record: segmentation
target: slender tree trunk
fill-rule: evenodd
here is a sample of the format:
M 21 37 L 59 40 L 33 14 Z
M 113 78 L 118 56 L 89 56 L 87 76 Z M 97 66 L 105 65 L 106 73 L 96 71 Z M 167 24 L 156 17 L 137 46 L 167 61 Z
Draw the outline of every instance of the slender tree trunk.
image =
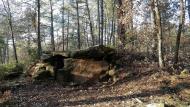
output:
M 6 63 L 9 63 L 9 44 L 8 41 L 9 43 L 9 38 L 7 36 L 6 43 Z
M 153 53 L 157 53 L 157 42 L 156 44 L 157 38 L 156 40 L 157 37 L 156 30 L 157 32 L 156 27 L 156 15 L 155 11 L 154 7 L 155 9 L 154 0 L 151 0 L 151 10 L 152 20 L 153 24 L 152 22 L 153 27 L 152 25 L 153 29 L 153 39 L 154 43 L 153 41 L 152 51 Z
M 85 38 L 85 40 L 87 40 L 88 34 L 86 31 L 88 27 L 87 23 L 89 22 L 84 18 L 83 17 L 83 22 L 82 23 L 84 24 L 83 29 L 83 35 Z M 88 45 L 86 41 L 85 42 L 84 40 L 85 48 L 89 46 Z
M 107 33 L 109 25 L 107 24 L 109 24 L 109 20 L 110 20 L 108 15 L 109 13 L 109 11 L 106 4 L 104 4 L 104 14 L 103 12 L 104 16 L 104 33 L 102 34 L 104 34 L 103 38 L 104 42 L 103 40 L 104 45 L 107 45 L 108 40 L 107 42 L 108 33 L 107 35 Z
M 180 0 L 180 13 L 179 26 L 176 40 L 175 55 L 174 56 L 175 60 L 174 58 L 174 63 L 177 64 L 178 62 L 178 58 L 179 54 L 178 56 L 179 52 L 180 44 L 180 40 L 183 28 L 185 19 L 185 12 L 184 1 L 182 0 Z
M 59 42 L 60 42 L 59 30 L 56 30 L 56 36 L 59 38 L 55 41 L 58 43 L 57 48 L 58 52 L 60 50 L 60 46 Z
M 126 2 L 122 0 L 118 0 L 118 4 L 117 13 L 118 18 L 116 19 L 118 19 L 117 24 L 118 22 L 118 27 L 117 31 L 119 38 L 121 42 L 121 46 L 123 46 L 120 48 L 124 48 L 126 44 L 126 38 L 127 40 L 125 33 L 126 35 L 127 22 L 126 24 L 125 17 L 127 17 L 126 14 L 125 9 L 126 7 L 125 6 Z
M 158 50 L 158 54 L 159 62 L 159 67 L 162 68 L 164 67 L 163 55 L 162 46 L 162 33 L 161 18 L 160 13 L 158 5 L 158 0 L 154 0 L 155 12 L 156 17 L 155 15 L 156 19 L 156 25 L 157 33 L 156 31 L 157 35 L 158 43 L 158 48 L 157 46 Z
M 98 21 L 98 39 L 99 37 L 98 41 L 100 45 L 101 43 L 101 32 L 100 34 L 101 30 L 100 27 L 101 29 L 100 22 L 100 0 L 97 0 L 97 5 L 98 13 L 97 17 Z
M 108 18 L 105 14 L 104 17 L 105 15 L 104 24 L 104 45 L 106 45 L 107 38 L 106 40 L 107 33 L 106 35 L 107 31 L 107 25 L 108 21 L 107 18 Z
M 30 38 L 31 35 L 30 28 L 29 24 L 27 30 L 28 30 L 27 41 L 27 48 L 30 49 L 31 41 L 31 36 Z M 28 19 L 28 21 L 29 21 L 29 20 Z
M 86 40 L 87 43 L 87 47 L 89 47 L 89 38 L 87 34 L 86 37 L 87 42 Z M 87 29 L 87 20 L 86 23 L 86 28 L 84 29 Z
M 107 37 L 107 45 L 110 45 L 111 32 L 111 21 L 109 21 L 108 24 Z
M 40 0 L 37 0 L 38 14 L 38 33 L 37 31 L 38 35 L 37 36 L 38 40 L 37 38 L 38 46 L 38 59 L 41 59 L 42 52 L 41 41 L 41 36 L 40 32 L 41 34 L 40 29 L 40 14 L 41 16 L 40 9 L 41 6 L 40 5 Z
M 68 19 L 67 24 L 67 45 L 66 46 L 68 52 L 69 39 L 69 34 L 70 22 L 70 11 L 68 9 L 68 16 L 67 21 Z
M 133 37 L 133 0 L 128 1 L 131 3 L 129 3 L 130 9 L 129 8 L 130 14 L 130 26 L 129 24 L 130 27 L 131 33 Z
M 113 41 L 113 46 L 116 46 L 116 18 L 114 19 L 113 28 L 113 36 L 112 43 Z
M 115 5 L 116 7 L 115 3 L 116 5 L 116 0 L 112 0 L 112 13 L 113 17 L 112 15 L 111 27 L 111 31 L 110 42 L 113 38 L 113 46 L 115 46 L 115 38 L 114 35 L 115 37 L 114 33 L 114 29 L 115 25 L 114 27 L 115 15 Z
M 89 35 L 86 35 L 86 26 L 87 26 L 85 22 L 86 21 L 83 21 L 84 25 L 83 29 L 84 37 L 87 37 Z M 87 43 L 86 42 L 86 44 L 87 44 Z M 86 46 L 87 48 L 87 45 Z
M 50 12 L 51 16 L 51 29 L 50 33 L 51 37 L 51 45 L 52 49 L 51 47 L 52 51 L 55 51 L 55 47 L 54 34 L 54 27 L 53 22 L 54 18 L 53 17 L 53 10 L 52 5 L 53 7 L 52 2 L 52 0 L 49 0 L 50 4 L 51 14 Z
M 129 27 L 131 34 L 130 32 L 131 37 L 135 37 L 134 36 L 133 32 L 134 34 L 133 27 L 133 0 L 130 0 L 129 3 L 130 8 L 129 9 L 129 19 L 130 17 Z M 134 50 L 135 44 L 135 40 L 134 40 L 130 43 L 132 43 L 132 50 Z
M 104 2 L 105 1 L 101 0 L 100 9 L 101 7 L 101 43 L 99 44 L 103 45 L 103 41 L 104 33 Z
M 14 55 L 16 63 L 18 63 L 18 59 L 17 54 L 16 45 L 14 35 L 13 29 L 12 16 L 10 7 L 9 0 L 7 0 L 7 5 L 8 9 L 7 13 L 8 15 L 8 20 L 10 28 L 11 36 L 13 44 L 13 47 Z M 5 10 L 6 8 L 6 6 L 4 5 Z M 3 1 L 3 3 L 4 3 L 4 2 Z
M 3 48 L 0 48 L 0 61 L 1 63 L 0 64 L 3 64 Z
M 33 27 L 36 34 L 37 34 L 37 0 L 36 1 L 36 8 L 35 6 L 34 11 L 36 12 L 32 13 L 31 19 L 32 23 L 31 21 L 32 24 L 32 28 Z M 29 21 L 29 20 L 28 19 L 28 21 Z
M 86 0 L 86 5 L 88 16 L 89 23 L 90 25 L 90 29 L 92 40 L 92 44 L 94 47 L 95 43 L 95 40 L 93 28 L 93 24 L 91 18 L 90 11 L 88 3 L 88 0 Z
M 64 13 L 65 9 L 64 8 L 64 0 L 62 2 L 62 7 L 63 5 L 62 10 L 62 35 L 63 49 L 61 50 L 65 51 L 65 37 L 64 34 L 65 36 L 64 31 L 64 23 L 65 25 Z
M 4 46 L 3 51 L 3 56 L 2 54 L 3 58 L 3 62 L 5 65 L 6 61 L 6 46 Z
M 81 48 L 80 35 L 80 25 L 79 12 L 79 1 L 77 0 L 76 3 L 77 9 L 76 7 L 77 11 L 77 28 L 78 40 L 78 44 L 77 48 L 80 49 Z
M 188 11 L 189 21 L 190 19 L 190 0 L 187 0 L 188 4 Z

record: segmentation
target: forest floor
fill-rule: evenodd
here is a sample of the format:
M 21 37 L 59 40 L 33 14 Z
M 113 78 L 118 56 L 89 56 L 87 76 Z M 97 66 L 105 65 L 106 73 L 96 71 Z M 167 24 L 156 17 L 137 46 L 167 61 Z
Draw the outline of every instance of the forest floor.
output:
M 99 82 L 92 85 L 81 85 L 77 86 L 67 85 L 59 83 L 52 81 L 36 82 L 26 81 L 26 79 L 9 82 L 16 86 L 9 89 L 4 89 L 4 92 L 1 93 L 0 102 L 1 100 L 1 106 L 10 106 L 17 107 L 15 106 L 32 107 L 49 107 L 77 106 L 86 107 L 90 106 L 105 107 L 113 107 L 111 106 L 120 107 L 146 107 L 147 104 L 154 103 L 163 103 L 170 107 L 188 107 L 190 104 L 190 75 L 183 75 L 172 74 L 167 71 L 163 70 L 158 70 L 150 65 L 142 64 L 136 64 L 137 67 L 122 69 L 127 72 L 131 72 L 130 74 L 128 73 L 125 78 L 119 80 L 114 84 L 107 82 Z M 3 84 L 3 82 L 0 83 Z
M 190 71 L 189 59 L 190 59 L 190 54 L 184 55 L 184 57 L 180 58 L 180 62 L 175 69 L 170 62 L 174 62 L 172 60 L 173 57 L 165 61 L 167 66 L 163 69 L 159 69 L 156 62 L 150 62 L 154 59 L 146 60 L 147 59 L 140 60 L 142 59 L 139 54 L 130 54 L 128 53 L 122 58 L 118 60 L 122 63 L 127 63 L 119 70 L 120 72 L 118 78 L 120 79 L 115 83 L 110 81 L 102 82 L 98 82 L 91 84 L 75 85 L 56 82 L 52 80 L 46 81 L 31 81 L 30 79 L 22 77 L 18 79 L 10 81 L 0 81 L 0 106 L 27 107 L 54 107 L 73 106 L 90 107 L 88 106 L 105 107 L 146 107 L 147 104 L 158 103 L 162 103 L 168 106 L 165 107 L 190 107 L 190 72 L 183 72 L 185 68 Z M 169 56 L 166 57 L 169 58 Z

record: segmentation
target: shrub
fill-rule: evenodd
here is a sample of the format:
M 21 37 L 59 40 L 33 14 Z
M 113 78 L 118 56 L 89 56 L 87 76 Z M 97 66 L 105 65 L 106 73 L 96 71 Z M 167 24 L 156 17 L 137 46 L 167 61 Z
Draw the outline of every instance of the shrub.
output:
M 38 56 L 37 53 L 37 49 L 31 48 L 29 48 L 28 51 L 30 57 L 32 62 L 36 60 Z
M 0 80 L 5 79 L 3 78 L 11 73 L 15 73 L 13 72 L 18 73 L 22 73 L 24 69 L 24 65 L 22 64 L 17 64 L 12 63 L 8 64 L 1 64 L 0 67 Z

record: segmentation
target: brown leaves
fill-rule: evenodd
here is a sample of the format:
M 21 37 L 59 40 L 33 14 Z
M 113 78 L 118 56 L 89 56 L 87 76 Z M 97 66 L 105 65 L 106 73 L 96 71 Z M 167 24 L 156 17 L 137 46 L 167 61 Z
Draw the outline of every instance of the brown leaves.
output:
M 3 103 L 11 99 L 12 98 L 12 94 L 11 90 L 6 90 L 3 92 L 1 92 L 0 99 L 0 103 Z

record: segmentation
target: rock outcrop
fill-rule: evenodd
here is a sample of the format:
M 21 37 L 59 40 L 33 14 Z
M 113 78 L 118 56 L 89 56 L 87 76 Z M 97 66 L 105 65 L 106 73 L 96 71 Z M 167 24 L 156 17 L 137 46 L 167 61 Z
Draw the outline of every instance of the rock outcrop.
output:
M 72 81 L 74 81 L 80 83 L 89 82 L 87 81 L 92 82 L 93 82 L 98 80 L 104 77 L 101 77 L 108 71 L 110 67 L 108 63 L 105 61 L 97 61 L 90 59 L 66 59 L 65 61 L 65 65 L 64 70 L 68 72 L 70 72 L 70 74 L 72 77 Z
M 52 54 L 47 54 L 46 52 L 45 56 L 42 56 L 42 60 L 41 60 L 30 66 L 27 75 L 28 75 L 35 79 L 48 79 L 53 77 L 54 79 L 59 81 L 62 82 L 70 82 L 70 81 L 81 84 L 82 83 L 90 82 L 94 82 L 104 78 L 107 75 L 109 75 L 109 71 L 112 69 L 113 65 L 113 63 L 112 63 L 116 53 L 114 49 L 108 47 L 102 46 L 96 46 L 84 50 L 69 52 L 66 54 L 56 54 L 55 52 Z

